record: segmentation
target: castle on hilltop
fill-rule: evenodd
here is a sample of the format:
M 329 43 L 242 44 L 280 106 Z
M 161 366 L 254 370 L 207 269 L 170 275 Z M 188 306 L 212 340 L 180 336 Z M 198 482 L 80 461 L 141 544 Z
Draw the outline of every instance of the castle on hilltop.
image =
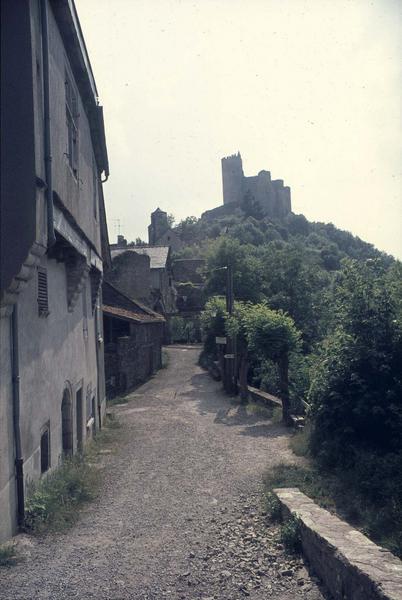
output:
M 262 170 L 255 176 L 246 177 L 243 170 L 242 159 L 239 151 L 237 154 L 222 158 L 223 206 L 204 212 L 203 216 L 207 218 L 213 218 L 234 212 L 241 204 L 243 199 L 248 195 L 258 202 L 262 210 L 266 215 L 271 217 L 282 218 L 291 212 L 291 196 L 290 187 L 284 185 L 284 181 L 280 179 L 276 180 L 271 180 L 271 175 L 269 171 Z

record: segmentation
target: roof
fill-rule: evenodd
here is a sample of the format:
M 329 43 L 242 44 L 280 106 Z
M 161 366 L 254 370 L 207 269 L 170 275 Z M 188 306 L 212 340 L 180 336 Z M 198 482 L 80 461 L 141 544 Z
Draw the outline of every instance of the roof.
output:
M 136 246 L 131 248 L 129 247 L 117 248 L 113 248 L 111 251 L 112 259 L 117 256 L 125 252 L 134 252 L 145 255 L 149 256 L 150 260 L 150 269 L 161 269 L 166 268 L 169 255 L 170 247 L 168 246 Z
M 120 318 L 138 323 L 161 323 L 165 322 L 164 317 L 141 303 L 128 297 L 108 282 L 104 281 L 102 289 L 103 295 L 103 303 L 102 307 L 104 314 Z

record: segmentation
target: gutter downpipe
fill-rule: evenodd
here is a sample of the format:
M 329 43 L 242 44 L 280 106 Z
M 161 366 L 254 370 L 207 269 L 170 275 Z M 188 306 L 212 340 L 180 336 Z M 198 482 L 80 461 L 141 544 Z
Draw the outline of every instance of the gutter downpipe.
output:
M 24 511 L 24 482 L 23 465 L 20 424 L 20 380 L 19 357 L 18 328 L 18 305 L 14 304 L 11 320 L 12 354 L 13 412 L 13 423 L 15 447 L 15 461 L 16 475 L 17 497 L 17 517 L 19 529 L 23 526 L 25 514 Z
M 50 82 L 49 55 L 48 28 L 48 13 L 47 0 L 41 0 L 40 6 L 41 14 L 42 50 L 43 70 L 44 106 L 44 143 L 45 165 L 45 178 L 47 187 L 45 191 L 47 208 L 47 245 L 49 249 L 56 241 L 54 227 L 53 194 L 52 169 L 51 139 L 50 130 Z

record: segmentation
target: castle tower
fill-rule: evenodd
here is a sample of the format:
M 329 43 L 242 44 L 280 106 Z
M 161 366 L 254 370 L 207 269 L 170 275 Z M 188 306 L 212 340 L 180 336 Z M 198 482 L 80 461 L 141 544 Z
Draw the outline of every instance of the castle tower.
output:
M 233 203 L 240 203 L 243 196 L 243 189 L 244 175 L 241 156 L 239 152 L 236 154 L 222 159 L 222 170 L 223 192 L 223 200 L 224 204 Z
M 155 245 L 157 240 L 163 235 L 169 227 L 167 213 L 158 208 L 151 214 L 151 223 L 148 227 L 148 231 L 149 245 Z

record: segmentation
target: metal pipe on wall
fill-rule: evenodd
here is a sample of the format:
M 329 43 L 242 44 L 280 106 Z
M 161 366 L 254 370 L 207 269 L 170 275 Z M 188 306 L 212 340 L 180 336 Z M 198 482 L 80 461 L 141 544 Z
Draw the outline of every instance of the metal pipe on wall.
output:
M 15 462 L 16 476 L 17 498 L 17 515 L 19 527 L 23 527 L 25 515 L 24 508 L 25 504 L 24 495 L 24 485 L 23 464 L 20 423 L 20 380 L 19 357 L 18 328 L 18 305 L 15 303 L 11 318 L 12 363 L 13 417 L 13 427 L 15 447 Z

